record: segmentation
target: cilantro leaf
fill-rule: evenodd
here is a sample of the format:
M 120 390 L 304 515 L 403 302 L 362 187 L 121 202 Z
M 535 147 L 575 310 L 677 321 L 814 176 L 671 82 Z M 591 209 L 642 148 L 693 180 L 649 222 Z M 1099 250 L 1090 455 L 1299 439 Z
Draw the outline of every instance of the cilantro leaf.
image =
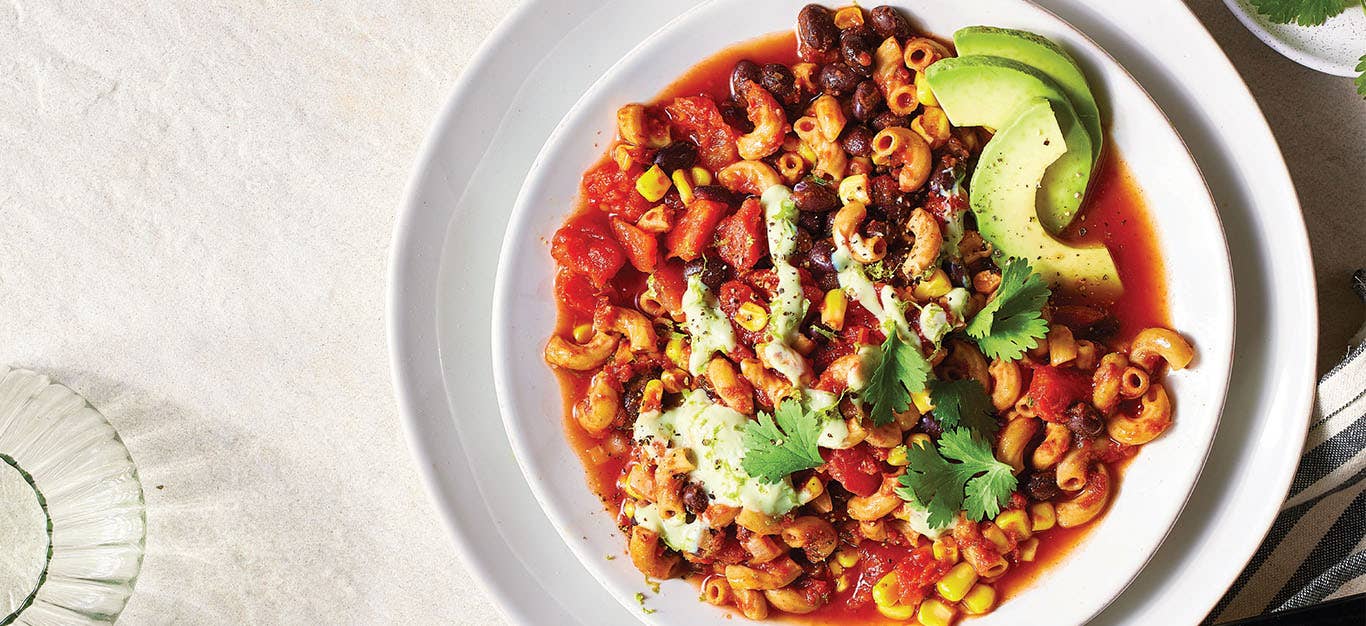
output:
M 805 412 L 797 400 L 789 398 L 778 406 L 773 415 L 760 412 L 757 420 L 746 422 L 743 438 L 746 451 L 741 463 L 743 469 L 752 477 L 767 483 L 776 483 L 794 472 L 817 467 L 824 463 L 817 446 L 817 439 L 822 429 L 821 422 L 814 412 Z
M 956 468 L 958 473 L 966 482 L 966 509 L 969 520 L 979 521 L 984 518 L 994 518 L 1017 486 L 1017 480 L 1011 467 L 995 458 L 991 442 L 964 429 L 956 429 L 944 433 L 940 440 L 940 451 L 949 459 L 960 461 Z
M 967 518 L 976 521 L 995 517 L 1017 487 L 1017 481 L 1010 466 L 995 459 L 990 440 L 976 436 L 967 428 L 944 430 L 937 452 L 927 445 L 910 445 L 907 451 L 908 466 L 895 491 L 902 498 L 928 510 L 927 521 L 932 528 L 950 527 L 959 510 L 965 511 Z
M 1040 314 L 1051 293 L 1041 277 L 1032 270 L 1027 261 L 1020 259 L 1010 259 L 1003 268 L 1001 280 L 993 299 L 984 306 L 967 326 L 966 333 L 977 341 L 979 347 L 989 359 L 1017 360 L 1028 350 L 1038 346 L 1038 340 L 1047 335 L 1048 325 Z
M 1366 98 L 1366 55 L 1363 55 L 1360 60 L 1359 64 L 1354 69 L 1360 73 L 1354 80 L 1358 94 Z
M 1272 22 L 1283 24 L 1295 23 L 1304 26 L 1316 26 L 1325 23 L 1328 19 L 1341 13 L 1356 2 L 1345 0 L 1250 0 L 1254 8 Z
M 911 394 L 923 391 L 931 371 L 930 364 L 917 347 L 902 341 L 895 330 L 889 330 L 887 338 L 882 345 L 882 358 L 871 376 L 864 395 L 872 405 L 871 417 L 875 426 L 881 426 L 892 422 L 896 413 L 907 411 L 911 402 Z
M 934 381 L 930 383 L 930 397 L 935 418 L 944 429 L 967 427 L 971 432 L 984 436 L 993 436 L 999 428 L 991 400 L 980 382 L 974 379 L 965 379 L 956 381 Z
M 930 444 L 912 444 L 907 446 L 907 472 L 899 478 L 900 485 L 894 490 L 902 499 L 913 503 L 928 512 L 927 523 L 933 528 L 945 528 L 952 525 L 958 511 L 963 508 L 965 489 L 953 467 Z

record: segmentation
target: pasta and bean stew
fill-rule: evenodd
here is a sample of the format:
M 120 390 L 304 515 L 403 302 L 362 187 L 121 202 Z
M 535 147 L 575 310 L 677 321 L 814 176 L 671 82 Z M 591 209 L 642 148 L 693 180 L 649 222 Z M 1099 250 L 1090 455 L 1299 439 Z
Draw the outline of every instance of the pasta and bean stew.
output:
M 702 600 L 759 620 L 786 614 L 821 622 L 913 622 L 934 626 L 989 612 L 1048 562 L 1059 558 L 1106 509 L 1127 460 L 1173 425 L 1173 402 L 1163 376 L 1192 364 L 1194 348 L 1167 324 L 1161 263 L 1141 198 L 1113 146 L 1106 148 L 1098 110 L 1080 70 L 1061 47 L 1034 34 L 989 27 L 963 28 L 950 43 L 915 31 L 898 9 L 806 6 L 793 32 L 764 37 L 711 56 L 652 102 L 624 104 L 617 112 L 617 134 L 603 159 L 584 174 L 579 205 L 551 240 L 560 323 L 544 352 L 564 388 L 566 435 L 583 460 L 590 483 L 620 524 L 632 563 L 650 579 L 689 578 L 700 584 Z

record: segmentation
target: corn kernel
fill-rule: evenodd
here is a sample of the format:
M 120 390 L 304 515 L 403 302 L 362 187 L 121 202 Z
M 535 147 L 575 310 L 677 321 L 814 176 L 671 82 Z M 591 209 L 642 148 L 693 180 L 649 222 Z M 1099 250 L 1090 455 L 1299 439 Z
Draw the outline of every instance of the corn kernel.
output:
M 923 626 L 951 626 L 957 612 L 955 608 L 936 599 L 930 598 L 921 603 L 916 617 Z
M 1032 531 L 1037 532 L 1052 528 L 1056 523 L 1056 514 L 1054 506 L 1051 502 L 1040 502 L 1030 506 L 1030 512 Z
M 746 302 L 741 304 L 736 314 L 736 323 L 742 327 L 753 332 L 757 332 L 765 328 L 768 322 L 768 312 L 761 306 L 752 302 Z
M 666 205 L 661 204 L 653 207 L 645 212 L 636 223 L 636 226 L 642 230 L 649 233 L 661 233 L 666 232 L 672 228 L 672 218 L 670 211 Z
M 687 372 L 681 369 L 673 369 L 662 372 L 660 380 L 664 389 L 670 393 L 679 393 L 688 387 L 690 382 L 690 377 Z
M 658 410 L 662 405 L 662 398 L 664 390 L 664 386 L 661 380 L 657 379 L 652 379 L 647 382 L 643 389 L 641 399 L 639 405 L 643 411 L 648 410 Z
M 906 445 L 900 445 L 891 449 L 888 454 L 887 463 L 894 466 L 903 467 L 908 465 L 908 451 Z
M 833 20 L 837 28 L 842 30 L 854 26 L 859 26 L 865 23 L 862 9 L 856 5 L 852 5 L 837 9 L 833 17 Z
M 913 290 L 913 295 L 917 301 L 925 301 L 943 296 L 951 290 L 952 286 L 946 273 L 941 268 L 936 268 L 928 279 L 922 279 L 915 286 Z
M 622 506 L 622 513 L 624 517 L 630 518 L 634 518 L 635 508 L 636 510 L 636 504 L 634 500 L 626 500 Z
M 799 489 L 797 493 L 797 500 L 800 505 L 805 505 L 821 495 L 824 491 L 824 485 L 819 478 L 811 475 Z
M 860 555 L 856 550 L 850 549 L 845 549 L 843 550 L 839 550 L 836 554 L 836 561 L 842 566 L 846 568 L 853 567 L 859 561 Z
M 635 186 L 639 194 L 652 202 L 659 202 L 671 187 L 671 180 L 658 165 L 654 165 L 637 179 Z
M 941 537 L 933 541 L 932 550 L 934 556 L 937 561 L 943 561 L 954 564 L 958 563 L 959 559 L 959 552 L 956 541 L 949 537 Z
M 929 435 L 925 433 L 913 433 L 908 435 L 905 441 L 907 445 L 915 445 L 921 447 L 928 447 L 931 443 L 931 439 Z
M 798 148 L 798 152 L 807 163 L 815 163 L 818 161 L 818 157 L 813 148 L 810 147 L 807 143 L 803 142 Z
M 897 605 L 899 601 L 899 581 L 897 573 L 894 571 L 885 575 L 876 582 L 871 593 L 875 603 L 880 607 Z
M 613 153 L 614 161 L 622 172 L 627 171 L 630 167 L 633 161 L 631 153 L 625 144 L 621 144 L 616 147 Z
M 573 328 L 572 334 L 574 341 L 578 343 L 586 343 L 593 335 L 593 329 L 591 324 L 581 324 Z
M 888 619 L 900 621 L 909 621 L 914 615 L 916 606 L 899 604 L 890 606 L 876 605 L 878 612 Z
M 823 324 L 836 331 L 842 330 L 847 309 L 847 298 L 842 289 L 832 289 L 826 293 L 821 311 L 821 319 Z
M 713 183 L 713 177 L 710 171 L 703 167 L 699 166 L 693 166 L 689 171 L 691 182 L 695 185 L 709 185 Z
M 665 352 L 668 359 L 680 367 L 684 367 L 685 365 L 682 359 L 683 353 L 683 338 L 678 336 L 674 336 L 667 343 Z
M 929 393 L 926 389 L 918 392 L 912 393 L 912 400 L 918 410 L 923 414 L 933 410 L 934 407 L 930 400 Z
M 1040 542 L 1038 537 L 1032 537 L 1019 545 L 1019 557 L 1022 562 L 1031 562 L 1035 560 L 1037 554 L 1037 550 Z
M 986 522 L 981 525 L 981 534 L 996 547 L 999 552 L 1004 553 L 1010 550 L 1009 542 L 1003 531 L 995 524 L 991 522 Z
M 868 177 L 865 173 L 845 177 L 840 183 L 838 190 L 838 194 L 842 202 L 846 204 L 857 201 L 866 204 L 870 203 L 870 198 L 868 190 Z
M 978 574 L 972 566 L 964 561 L 957 564 L 936 583 L 936 588 L 940 596 L 952 602 L 960 601 L 978 580 Z
M 988 613 L 993 609 L 996 599 L 996 593 L 993 587 L 985 584 L 976 584 L 964 598 L 961 603 L 966 613 L 977 615 Z
M 850 576 L 846 575 L 841 575 L 836 578 L 835 588 L 837 593 L 841 593 L 847 590 L 850 586 Z
M 694 198 L 693 187 L 684 170 L 680 169 L 674 171 L 671 177 L 674 187 L 678 190 L 680 198 L 686 206 L 691 203 Z
M 997 516 L 995 520 L 996 525 L 1002 529 L 1014 535 L 1021 540 L 1028 539 L 1032 534 L 1032 525 L 1026 512 L 1019 509 L 1005 510 Z
M 929 85 L 926 72 L 916 72 L 915 83 L 917 95 L 920 104 L 927 106 L 938 106 L 938 101 Z

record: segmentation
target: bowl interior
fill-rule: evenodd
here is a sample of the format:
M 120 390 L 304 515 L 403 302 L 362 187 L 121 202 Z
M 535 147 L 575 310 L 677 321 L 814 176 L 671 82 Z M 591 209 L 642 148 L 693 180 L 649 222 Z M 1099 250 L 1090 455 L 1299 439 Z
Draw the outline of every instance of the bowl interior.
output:
M 1179 136 L 1144 91 L 1115 61 L 1080 33 L 1043 10 L 1020 0 L 994 0 L 974 3 L 922 3 L 903 7 L 920 29 L 945 37 L 964 25 L 985 24 L 1032 30 L 1062 43 L 1083 65 L 1109 124 L 1111 145 L 1117 145 L 1144 195 L 1164 260 L 1172 324 L 1194 342 L 1200 355 L 1192 368 L 1168 378 L 1176 408 L 1175 425 L 1160 439 L 1146 446 L 1127 470 L 1111 509 L 1079 546 L 1026 589 L 979 622 L 985 625 L 1029 622 L 1029 617 L 1047 614 L 1054 623 L 1081 623 L 1099 611 L 1128 584 L 1158 547 L 1182 509 L 1207 454 L 1225 397 L 1232 354 L 1233 292 L 1227 247 L 1209 191 Z M 494 297 L 493 334 L 494 374 L 502 417 L 525 476 L 558 531 L 578 557 L 621 603 L 652 623 L 715 622 L 724 613 L 700 602 L 687 583 L 666 580 L 659 595 L 652 595 L 628 559 L 604 557 L 623 554 L 625 542 L 612 519 L 586 485 L 583 468 L 563 436 L 561 394 L 555 377 L 542 360 L 543 345 L 554 327 L 553 268 L 547 242 L 575 205 L 581 173 L 600 157 L 615 128 L 615 110 L 623 103 L 648 100 L 696 63 L 727 46 L 771 32 L 791 29 L 802 3 L 789 0 L 727 1 L 704 3 L 653 35 L 615 66 L 571 109 L 541 152 L 520 194 L 503 244 Z M 651 614 L 640 613 L 635 593 L 646 592 Z

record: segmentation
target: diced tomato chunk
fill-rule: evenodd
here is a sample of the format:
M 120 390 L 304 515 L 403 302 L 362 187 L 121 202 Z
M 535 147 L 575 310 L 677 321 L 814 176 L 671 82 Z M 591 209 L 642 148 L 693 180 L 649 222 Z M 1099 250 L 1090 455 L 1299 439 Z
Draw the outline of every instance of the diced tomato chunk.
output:
M 681 215 L 673 229 L 666 236 L 666 244 L 669 256 L 691 261 L 700 257 L 710 244 L 717 225 L 727 211 L 726 205 L 719 202 L 698 199 L 694 201 Z
M 624 251 L 602 223 L 589 216 L 576 216 L 557 231 L 552 240 L 552 255 L 562 268 L 586 275 L 596 287 L 603 287 L 622 267 L 626 262 Z
M 763 342 L 766 330 L 752 331 L 735 323 L 739 309 L 744 304 L 748 302 L 767 308 L 763 301 L 751 286 L 738 280 L 731 280 L 721 285 L 717 294 L 718 305 L 732 322 L 732 326 L 742 344 L 751 346 Z
M 925 588 L 940 580 L 951 568 L 951 564 L 935 559 L 931 546 L 925 546 L 915 550 L 906 558 L 897 563 L 896 568 L 900 599 L 902 604 L 914 606 L 925 596 Z
M 677 312 L 682 310 L 682 298 L 686 288 L 686 281 L 683 274 L 683 263 L 675 259 L 669 259 L 659 264 L 658 268 L 652 275 L 656 295 L 660 303 L 670 312 Z
M 881 466 L 869 449 L 869 445 L 865 442 L 848 449 L 821 449 L 822 458 L 826 461 L 828 470 L 832 478 L 842 484 L 845 489 L 858 496 L 865 497 L 877 492 L 882 483 Z
M 585 173 L 582 179 L 582 192 L 589 206 L 634 223 L 651 207 L 652 203 L 638 193 L 635 188 L 635 181 L 644 171 L 633 164 L 629 170 L 623 172 L 614 161 L 608 159 L 601 162 Z
M 859 572 L 858 577 L 853 587 L 853 592 L 846 604 L 851 608 L 857 608 L 865 605 L 872 600 L 872 589 L 886 574 L 892 571 L 903 549 L 891 547 L 881 543 L 863 540 L 859 545 L 860 556 L 857 565 Z
M 759 201 L 755 198 L 748 198 L 742 204 L 739 210 L 721 220 L 717 227 L 716 236 L 717 254 L 728 264 L 738 271 L 746 271 L 753 267 L 766 253 L 764 211 Z
M 629 223 L 614 217 L 611 222 L 611 226 L 617 241 L 621 243 L 628 259 L 634 267 L 642 272 L 649 273 L 654 271 L 658 262 L 658 239 L 656 235 L 644 231 Z
M 599 289 L 595 287 L 587 276 L 563 268 L 556 273 L 555 286 L 557 301 L 561 303 L 572 312 L 584 315 L 591 315 L 595 308 L 598 297 Z
M 1091 379 L 1085 373 L 1072 369 L 1065 369 L 1043 365 L 1033 366 L 1032 378 L 1027 395 L 1030 400 L 1037 415 L 1048 422 L 1060 422 L 1066 419 L 1064 413 L 1070 405 L 1079 400 L 1089 398 L 1092 392 Z
M 736 131 L 725 123 L 716 104 L 711 98 L 704 96 L 677 97 L 665 107 L 677 136 L 686 136 L 697 144 L 701 164 L 713 172 L 739 160 L 739 156 L 735 142 L 737 135 Z

